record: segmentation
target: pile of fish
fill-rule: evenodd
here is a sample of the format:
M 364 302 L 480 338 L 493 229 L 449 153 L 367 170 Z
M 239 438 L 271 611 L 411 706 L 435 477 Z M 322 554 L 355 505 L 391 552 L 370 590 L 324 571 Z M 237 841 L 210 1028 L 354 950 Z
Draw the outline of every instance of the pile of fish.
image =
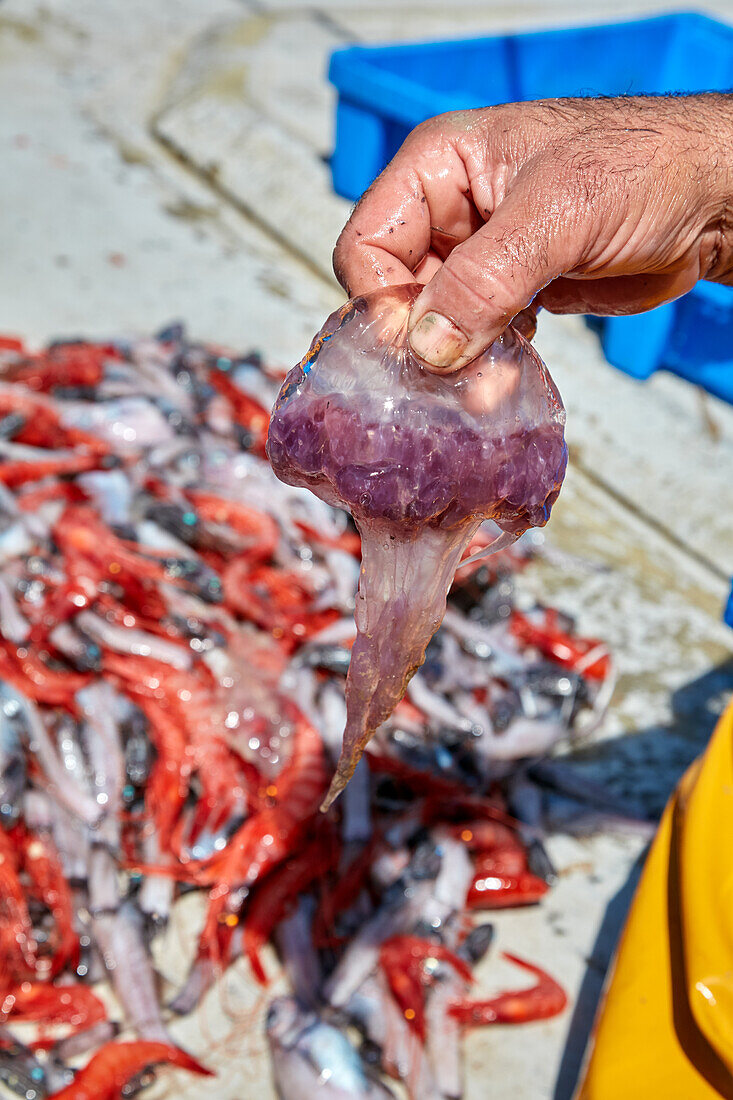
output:
M 165 1062 L 201 1074 L 211 1072 L 170 1040 L 170 1019 L 192 1011 L 230 962 L 245 955 L 256 983 L 268 984 L 261 948 L 273 940 L 293 993 L 271 1004 L 266 1022 L 276 1089 L 284 1099 L 391 1097 L 390 1077 L 422 1100 L 461 1097 L 461 1033 L 466 1027 L 546 1018 L 562 1011 L 567 997 L 554 979 L 532 963 L 511 957 L 537 978 L 531 989 L 481 1000 L 471 991 L 473 967 L 491 947 L 491 925 L 475 919 L 479 911 L 538 902 L 555 877 L 542 840 L 551 824 L 616 806 L 549 753 L 587 733 L 600 721 L 614 684 L 611 658 L 601 641 L 582 638 L 559 611 L 516 606 L 513 578 L 543 548 L 533 537 L 458 573 L 444 622 L 405 698 L 378 732 L 340 801 L 326 814 L 318 812 L 341 746 L 360 544 L 350 518 L 307 492 L 278 482 L 263 455 L 270 409 L 283 374 L 248 356 L 189 341 L 179 324 L 150 339 L 60 342 L 34 353 L 12 338 L 0 338 L 0 1080 L 25 1100 L 95 1100 L 133 1094 L 152 1079 L 152 1067 Z M 206 899 L 206 913 L 188 980 L 164 1002 L 149 950 L 180 894 L 194 889 Z M 465 553 L 472 553 L 494 536 L 481 527 Z M 116 1010 L 97 991 L 104 981 L 114 990 Z

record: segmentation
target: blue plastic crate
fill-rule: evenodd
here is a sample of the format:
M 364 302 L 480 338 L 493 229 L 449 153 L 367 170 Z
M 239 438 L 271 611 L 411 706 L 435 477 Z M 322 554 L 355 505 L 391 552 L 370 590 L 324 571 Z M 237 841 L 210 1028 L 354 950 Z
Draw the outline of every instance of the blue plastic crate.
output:
M 411 129 L 422 120 L 445 111 L 505 102 L 571 95 L 682 92 L 733 89 L 733 28 L 697 14 L 675 14 L 610 25 L 559 29 L 470 40 L 342 49 L 332 54 L 329 77 L 338 90 L 335 148 L 331 164 L 335 191 L 355 200 L 389 161 Z M 733 402 L 733 289 L 702 283 L 677 302 L 638 316 L 595 320 L 608 361 L 636 378 L 645 379 L 662 367 L 700 385 L 727 401 Z
M 335 148 L 331 164 L 335 191 L 355 200 L 389 161 L 411 129 L 426 118 L 445 111 L 507 102 L 573 95 L 581 96 L 727 90 L 733 87 L 733 27 L 696 14 L 676 14 L 600 26 L 567 28 L 466 40 L 339 49 L 332 54 L 328 76 L 338 91 Z

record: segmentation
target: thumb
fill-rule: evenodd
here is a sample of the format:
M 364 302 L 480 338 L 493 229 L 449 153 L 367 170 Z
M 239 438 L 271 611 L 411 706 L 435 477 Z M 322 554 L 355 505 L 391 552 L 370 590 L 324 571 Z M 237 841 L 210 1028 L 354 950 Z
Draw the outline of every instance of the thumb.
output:
M 577 218 L 568 217 L 568 202 L 562 202 L 557 192 L 543 196 L 536 185 L 537 173 L 533 172 L 523 180 L 518 179 L 515 186 L 482 228 L 453 250 L 413 304 L 408 329 L 409 341 L 413 352 L 427 368 L 437 372 L 450 372 L 460 368 L 480 354 L 499 336 L 513 318 L 530 304 L 537 293 L 553 279 L 580 263 L 585 243 Z

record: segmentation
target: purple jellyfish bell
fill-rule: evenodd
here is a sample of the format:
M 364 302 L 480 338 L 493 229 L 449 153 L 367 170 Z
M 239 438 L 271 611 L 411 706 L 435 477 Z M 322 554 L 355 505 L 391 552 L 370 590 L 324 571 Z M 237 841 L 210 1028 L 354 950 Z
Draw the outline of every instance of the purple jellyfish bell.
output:
M 544 364 L 529 343 L 511 326 L 484 354 L 453 375 L 438 376 L 425 371 L 412 354 L 406 337 L 409 311 L 421 289 L 417 284 L 382 289 L 349 302 L 327 320 L 302 362 L 288 374 L 272 413 L 267 448 L 276 476 L 291 484 L 309 487 L 319 498 L 350 511 L 362 537 L 362 562 L 355 614 L 357 629 L 346 686 L 347 720 L 339 763 L 323 808 L 327 808 L 347 783 L 372 734 L 389 717 L 424 658 L 426 646 L 443 619 L 448 591 L 465 550 L 482 521 L 492 519 L 503 532 L 489 550 L 506 547 L 528 528 L 546 524 L 561 486 L 567 464 L 563 404 Z

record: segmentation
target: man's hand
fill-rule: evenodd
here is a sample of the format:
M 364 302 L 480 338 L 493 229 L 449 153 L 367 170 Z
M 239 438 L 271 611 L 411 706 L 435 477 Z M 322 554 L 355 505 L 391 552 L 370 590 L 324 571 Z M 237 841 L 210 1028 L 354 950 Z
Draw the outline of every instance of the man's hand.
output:
M 414 352 L 429 368 L 448 371 L 457 369 L 483 351 L 518 313 L 532 304 L 559 313 L 627 314 L 651 308 L 687 292 L 700 278 L 733 283 L 733 96 L 712 94 L 686 97 L 554 100 L 503 106 L 441 115 L 418 126 L 357 205 L 339 239 L 334 254 L 334 270 L 350 296 L 381 286 L 418 280 L 426 285 L 410 313 L 410 340 Z

